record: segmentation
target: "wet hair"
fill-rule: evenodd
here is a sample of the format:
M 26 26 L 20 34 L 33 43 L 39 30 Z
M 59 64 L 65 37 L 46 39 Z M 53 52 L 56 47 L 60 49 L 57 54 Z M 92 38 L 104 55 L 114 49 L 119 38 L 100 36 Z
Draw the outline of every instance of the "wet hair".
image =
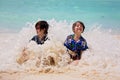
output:
M 48 25 L 47 21 L 38 21 L 35 25 L 36 30 L 37 29 L 41 29 L 39 30 L 45 29 L 45 32 L 43 33 L 48 34 L 49 23 Z
M 77 23 L 80 23 L 81 24 L 83 28 L 83 33 L 85 28 L 85 27 L 84 23 L 80 21 L 76 21 L 74 24 L 73 22 L 72 29 L 74 33 L 74 29 Z

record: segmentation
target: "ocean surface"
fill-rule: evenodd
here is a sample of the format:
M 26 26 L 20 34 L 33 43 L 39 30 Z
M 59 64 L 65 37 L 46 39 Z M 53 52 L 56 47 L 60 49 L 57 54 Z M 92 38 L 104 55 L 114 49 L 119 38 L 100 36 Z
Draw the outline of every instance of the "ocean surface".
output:
M 111 29 L 114 33 L 120 33 L 120 9 L 119 11 L 120 4 L 120 0 L 73 0 L 44 0 L 46 1 L 40 0 L 34 0 L 36 1 L 30 0 L 24 0 L 20 1 L 14 0 L 0 0 L 0 32 L 14 31 L 18 32 L 21 31 L 22 28 L 28 26 L 25 24 L 30 23 L 34 23 L 38 21 L 39 20 L 50 20 L 54 19 L 59 22 L 60 21 L 65 21 L 69 24 L 70 24 L 78 20 L 85 22 L 86 28 L 88 30 L 95 25 L 100 25 L 102 29 L 107 29 L 107 30 Z

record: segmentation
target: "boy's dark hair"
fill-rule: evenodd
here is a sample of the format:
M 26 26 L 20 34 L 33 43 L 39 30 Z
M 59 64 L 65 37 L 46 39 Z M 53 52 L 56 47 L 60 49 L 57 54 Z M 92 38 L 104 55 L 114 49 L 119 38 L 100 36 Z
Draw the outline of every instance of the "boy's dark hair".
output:
M 37 29 L 41 29 L 39 30 L 44 29 L 45 29 L 45 34 L 48 34 L 49 23 L 48 25 L 47 21 L 38 21 L 35 25 L 36 30 Z
M 85 28 L 85 27 L 84 23 L 80 21 L 75 21 L 77 22 L 73 23 L 72 28 L 73 32 L 76 25 L 76 23 L 80 23 L 83 27 L 83 33 Z

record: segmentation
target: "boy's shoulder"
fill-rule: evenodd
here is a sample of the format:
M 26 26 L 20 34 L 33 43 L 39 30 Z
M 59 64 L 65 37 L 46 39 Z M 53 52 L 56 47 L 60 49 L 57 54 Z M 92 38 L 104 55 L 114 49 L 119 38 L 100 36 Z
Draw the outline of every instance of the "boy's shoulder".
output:
M 35 40 L 34 41 L 39 37 L 36 35 L 34 35 L 31 40 Z
M 34 35 L 33 37 L 38 37 L 38 35 Z
M 85 41 L 87 40 L 82 36 L 81 35 L 80 40 Z
M 71 34 L 67 36 L 67 39 L 72 39 L 74 36 L 74 34 Z

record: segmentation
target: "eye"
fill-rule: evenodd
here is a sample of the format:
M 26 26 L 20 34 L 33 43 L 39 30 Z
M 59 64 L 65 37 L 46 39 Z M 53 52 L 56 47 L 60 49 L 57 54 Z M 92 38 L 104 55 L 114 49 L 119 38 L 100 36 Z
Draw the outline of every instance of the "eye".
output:
M 76 25 L 76 27 L 81 27 L 78 25 Z

